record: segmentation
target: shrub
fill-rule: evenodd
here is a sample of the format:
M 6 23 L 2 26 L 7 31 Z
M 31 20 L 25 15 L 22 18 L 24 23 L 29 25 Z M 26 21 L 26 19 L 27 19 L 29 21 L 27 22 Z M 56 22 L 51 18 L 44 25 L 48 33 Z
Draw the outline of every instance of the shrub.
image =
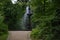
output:
M 51 1 L 47 0 L 43 1 L 45 0 L 39 0 L 35 1 L 37 0 L 32 0 L 32 4 L 30 4 L 34 7 L 32 9 L 34 10 L 34 14 L 32 18 L 32 22 L 33 22 L 36 28 L 32 30 L 31 36 L 32 40 L 60 40 L 60 6 L 58 5 L 60 2 L 59 0 L 59 2 L 55 0 L 54 1 L 52 0 Z
M 0 40 L 6 40 L 7 38 L 8 30 L 8 26 L 7 25 L 3 23 L 4 19 L 4 15 L 3 17 L 1 13 L 0 15 Z

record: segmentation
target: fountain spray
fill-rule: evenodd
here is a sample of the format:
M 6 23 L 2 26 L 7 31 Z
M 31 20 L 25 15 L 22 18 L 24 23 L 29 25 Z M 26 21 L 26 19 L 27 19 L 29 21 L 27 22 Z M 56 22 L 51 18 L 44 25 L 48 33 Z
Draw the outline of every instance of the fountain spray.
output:
M 24 28 L 25 26 L 25 30 L 29 30 L 27 31 L 32 30 L 31 19 L 32 11 L 31 13 L 30 2 L 32 0 L 30 0 L 27 2 L 26 11 L 22 20 L 22 24 Z

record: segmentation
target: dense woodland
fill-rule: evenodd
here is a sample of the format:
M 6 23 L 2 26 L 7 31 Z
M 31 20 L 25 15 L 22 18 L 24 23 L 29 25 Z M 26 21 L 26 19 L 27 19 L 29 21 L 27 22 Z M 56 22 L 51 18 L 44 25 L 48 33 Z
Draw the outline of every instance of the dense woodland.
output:
M 60 0 L 31 0 L 30 4 L 31 8 L 33 14 L 31 19 L 32 21 L 32 26 L 33 26 L 31 35 L 31 39 L 34 40 L 60 40 Z M 0 40 L 6 40 L 6 39 L 8 35 L 8 30 L 23 30 L 20 24 L 21 24 L 21 20 L 25 12 L 26 4 L 27 6 L 26 1 L 21 1 L 17 0 L 19 1 L 15 4 L 12 4 L 11 0 L 0 0 Z

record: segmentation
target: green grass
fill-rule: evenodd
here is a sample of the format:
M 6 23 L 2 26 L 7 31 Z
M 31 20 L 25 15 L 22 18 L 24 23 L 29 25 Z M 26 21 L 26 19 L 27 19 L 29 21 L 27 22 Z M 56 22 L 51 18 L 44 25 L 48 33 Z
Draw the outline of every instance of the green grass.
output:
M 3 34 L 5 35 L 0 36 L 0 40 L 7 40 L 8 34 Z

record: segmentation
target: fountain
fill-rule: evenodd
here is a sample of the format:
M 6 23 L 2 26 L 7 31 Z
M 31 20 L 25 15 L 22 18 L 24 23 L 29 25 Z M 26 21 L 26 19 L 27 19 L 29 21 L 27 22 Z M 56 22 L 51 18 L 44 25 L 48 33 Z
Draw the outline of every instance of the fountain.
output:
M 26 8 L 26 12 L 23 17 L 22 22 L 22 27 L 26 29 L 24 30 L 31 30 L 32 28 L 31 21 L 31 17 L 32 13 L 30 7 L 30 5 L 27 5 Z
M 24 29 L 27 30 L 31 30 L 32 29 L 31 22 L 31 18 L 32 12 L 31 14 L 30 6 L 27 6 L 26 9 L 26 14 L 25 12 L 24 16 L 22 20 L 22 27 L 26 28 Z

